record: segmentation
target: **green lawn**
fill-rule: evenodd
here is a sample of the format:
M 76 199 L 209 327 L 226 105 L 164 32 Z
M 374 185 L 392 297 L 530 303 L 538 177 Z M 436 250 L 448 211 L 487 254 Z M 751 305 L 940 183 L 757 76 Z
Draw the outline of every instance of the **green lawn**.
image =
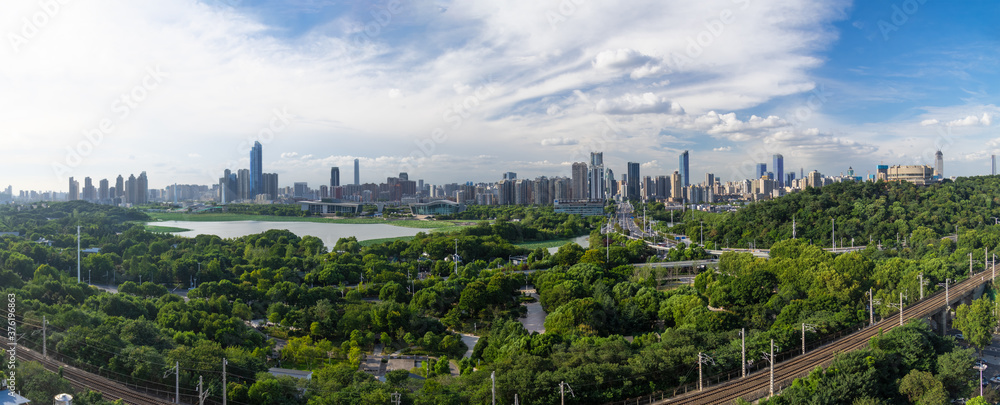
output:
M 567 238 L 565 239 L 560 239 L 541 241 L 518 243 L 514 245 L 521 247 L 529 249 L 546 248 L 561 247 L 567 243 L 571 242 L 576 238 Z

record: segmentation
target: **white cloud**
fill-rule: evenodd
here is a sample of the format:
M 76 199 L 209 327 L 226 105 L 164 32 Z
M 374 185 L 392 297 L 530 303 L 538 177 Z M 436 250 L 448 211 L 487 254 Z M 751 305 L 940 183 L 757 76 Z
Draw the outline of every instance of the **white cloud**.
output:
M 542 146 L 558 146 L 575 145 L 579 144 L 579 140 L 568 138 L 548 138 L 544 139 L 540 142 Z
M 990 126 L 992 122 L 992 118 L 989 113 L 985 113 L 980 117 L 971 115 L 966 117 L 962 119 L 953 120 L 946 123 L 947 126 L 957 127 L 978 126 Z
M 290 159 L 299 156 L 299 153 L 297 152 L 284 152 L 286 153 L 281 153 L 280 157 L 283 159 Z
M 725 147 L 721 147 L 713 148 L 713 151 L 718 152 L 727 152 L 732 150 L 732 147 L 730 146 L 723 146 Z
M 930 126 L 938 124 L 940 121 L 936 119 L 927 119 L 920 122 L 921 127 L 922 126 Z
M 637 95 L 629 93 L 621 97 L 610 100 L 602 99 L 597 102 L 596 107 L 596 111 L 607 114 L 683 114 L 684 110 L 678 103 L 669 101 L 652 93 L 645 93 L 641 95 Z

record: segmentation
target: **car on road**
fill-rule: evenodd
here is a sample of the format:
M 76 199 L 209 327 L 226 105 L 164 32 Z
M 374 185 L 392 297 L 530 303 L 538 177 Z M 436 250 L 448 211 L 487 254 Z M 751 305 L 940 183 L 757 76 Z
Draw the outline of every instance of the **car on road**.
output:
M 989 379 L 989 381 L 996 384 L 1000 384 L 1000 374 L 996 375 L 993 376 L 993 377 Z

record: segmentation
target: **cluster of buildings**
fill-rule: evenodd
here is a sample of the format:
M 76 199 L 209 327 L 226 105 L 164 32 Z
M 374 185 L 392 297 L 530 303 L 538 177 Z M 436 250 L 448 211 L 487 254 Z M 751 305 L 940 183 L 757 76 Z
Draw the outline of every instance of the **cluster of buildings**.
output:
M 360 160 L 354 159 L 353 184 L 342 184 L 340 167 L 331 167 L 329 183 L 314 189 L 304 182 L 294 182 L 291 186 L 279 187 L 277 173 L 263 173 L 261 143 L 255 142 L 250 152 L 250 169 L 225 170 L 217 185 L 172 185 L 162 189 L 149 190 L 146 172 L 124 178 L 119 175 L 113 187 L 106 178 L 95 185 L 90 177 L 85 177 L 83 187 L 75 178 L 70 178 L 68 193 L 23 191 L 15 198 L 10 187 L 0 197 L 25 201 L 66 199 L 127 206 L 156 202 L 203 201 L 302 204 L 303 209 L 325 214 L 332 213 L 359 212 L 359 204 L 370 203 L 411 206 L 414 213 L 432 215 L 461 211 L 467 205 L 552 205 L 565 212 L 601 214 L 606 200 L 623 199 L 683 204 L 705 204 L 765 200 L 810 187 L 818 187 L 842 181 L 906 181 L 921 185 L 943 179 L 943 154 L 936 152 L 934 167 L 923 165 L 878 165 L 876 171 L 864 177 L 855 175 L 853 168 L 837 176 L 825 176 L 815 170 L 807 173 L 803 170 L 786 172 L 782 154 L 773 155 L 770 162 L 756 164 L 752 178 L 724 182 L 712 173 L 705 173 L 703 181 L 692 181 L 689 150 L 679 154 L 678 169 L 669 174 L 642 175 L 640 162 L 628 162 L 619 179 L 605 163 L 603 152 L 591 152 L 589 162 L 572 162 L 570 176 L 519 178 L 515 172 L 505 172 L 497 182 L 472 182 L 431 185 L 421 179 L 413 180 L 404 172 L 381 183 L 360 183 Z
M 145 204 L 150 201 L 150 195 L 146 173 L 144 170 L 137 178 L 133 173 L 126 179 L 119 175 L 112 188 L 108 179 L 101 179 L 96 187 L 90 177 L 85 177 L 82 189 L 79 182 L 73 177 L 69 177 L 69 186 L 66 200 L 70 201 L 81 200 L 99 204 L 122 205 L 127 206 Z

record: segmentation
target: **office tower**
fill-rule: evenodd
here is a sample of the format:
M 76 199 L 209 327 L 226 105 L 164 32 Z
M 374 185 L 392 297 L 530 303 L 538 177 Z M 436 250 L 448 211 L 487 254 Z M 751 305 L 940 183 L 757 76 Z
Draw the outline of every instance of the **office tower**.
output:
M 359 159 L 355 159 L 354 162 L 354 185 L 361 185 L 360 180 L 359 163 Z
M 515 172 L 507 172 L 503 173 L 503 179 L 506 180 L 513 181 L 517 179 L 517 176 Z
M 69 187 L 68 191 L 67 200 L 71 201 L 80 199 L 79 192 L 79 182 L 70 177 L 69 180 Z
M 754 180 L 762 178 L 766 174 L 767 170 L 766 167 L 767 167 L 766 163 L 757 163 L 754 175 Z
M 939 149 L 935 154 L 935 164 L 934 175 L 940 178 L 944 178 L 943 171 L 943 154 Z
M 690 185 L 689 178 L 689 151 L 685 150 L 679 157 L 679 169 L 682 181 L 682 187 L 686 187 Z
M 795 179 L 795 175 L 794 171 L 786 174 L 785 183 L 788 187 L 792 185 Z
M 800 167 L 800 174 L 799 178 L 801 179 L 805 179 L 805 175 L 804 168 Z
M 603 152 L 592 152 L 591 157 L 588 180 L 589 184 L 589 198 L 592 200 L 604 200 L 607 188 L 605 177 L 605 172 L 603 162 Z
M 113 197 L 119 198 L 119 199 L 124 197 L 125 191 L 124 184 L 124 180 L 122 176 L 118 175 L 116 179 L 115 188 L 115 196 Z
M 784 179 L 783 160 L 783 156 L 780 154 L 774 154 L 773 157 L 772 168 L 774 175 L 773 179 L 775 180 L 775 187 L 780 188 L 785 187 Z
M 640 164 L 635 162 L 627 162 L 627 198 L 631 200 L 638 200 L 640 197 Z
M 249 199 L 254 199 L 256 195 L 261 193 L 262 187 L 262 147 L 259 142 L 255 142 L 250 154 L 250 186 Z
M 551 204 L 552 200 L 550 196 L 550 180 L 544 176 L 534 179 L 532 186 L 532 190 L 533 204 L 538 205 L 544 205 Z
M 99 181 L 99 187 L 98 198 L 103 204 L 110 200 L 110 195 L 109 182 L 106 178 Z
M 587 181 L 588 173 L 587 164 L 584 162 L 576 162 L 572 164 L 572 181 L 571 185 L 572 199 L 580 200 L 588 198 L 587 187 Z
M 675 201 L 681 201 L 684 192 L 683 179 L 678 170 L 673 172 L 672 176 L 671 193 L 671 199 Z
M 340 186 L 340 172 L 339 167 L 332 167 L 331 170 L 330 184 L 329 185 L 331 188 Z

